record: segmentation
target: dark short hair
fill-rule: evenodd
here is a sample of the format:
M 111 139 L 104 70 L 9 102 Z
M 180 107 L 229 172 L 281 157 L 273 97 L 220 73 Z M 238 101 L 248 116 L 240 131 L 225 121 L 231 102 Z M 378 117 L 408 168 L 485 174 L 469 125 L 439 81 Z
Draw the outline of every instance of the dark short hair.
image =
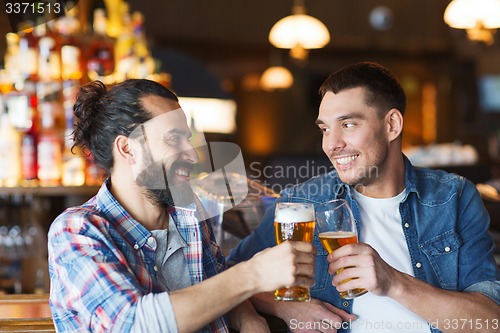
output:
M 322 97 L 328 92 L 332 92 L 336 94 L 344 90 L 359 87 L 365 88 L 366 92 L 365 99 L 366 104 L 377 108 L 381 116 L 385 115 L 391 108 L 396 108 L 404 115 L 406 107 L 406 95 L 400 83 L 394 75 L 386 68 L 376 63 L 370 62 L 361 62 L 343 68 L 330 75 L 321 86 L 319 91 Z
M 112 149 L 115 138 L 119 135 L 129 136 L 137 126 L 149 120 L 153 117 L 143 106 L 141 99 L 149 95 L 157 95 L 177 102 L 178 98 L 173 92 L 156 82 L 144 79 L 130 79 L 116 85 L 109 89 L 100 81 L 94 81 L 81 87 L 73 109 L 75 117 L 74 146 L 79 146 L 93 154 L 96 164 L 109 173 L 113 166 L 113 156 Z

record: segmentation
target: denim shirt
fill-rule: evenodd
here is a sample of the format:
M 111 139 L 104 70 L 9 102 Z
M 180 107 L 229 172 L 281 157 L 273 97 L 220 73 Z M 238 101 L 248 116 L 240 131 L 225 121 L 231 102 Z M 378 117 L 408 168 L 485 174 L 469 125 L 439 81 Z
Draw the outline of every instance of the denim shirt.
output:
M 493 257 L 495 246 L 489 231 L 489 217 L 474 185 L 463 177 L 438 170 L 414 168 L 405 156 L 405 195 L 399 207 L 402 225 L 415 277 L 429 284 L 442 289 L 454 291 L 480 292 L 500 305 L 500 273 Z M 341 182 L 335 170 L 326 174 L 314 177 L 301 184 L 284 189 L 276 202 L 309 202 L 320 204 L 338 198 L 345 198 L 352 209 L 359 232 L 362 226 L 358 204 L 353 200 L 351 187 Z M 274 221 L 274 205 L 266 211 L 258 228 L 231 251 L 226 261 L 231 265 L 248 259 L 261 250 L 276 245 L 273 226 Z M 311 289 L 311 296 L 334 305 L 351 313 L 354 300 L 343 300 L 331 283 L 332 277 L 328 272 L 327 254 L 320 242 L 316 231 L 313 242 L 317 252 L 316 261 L 315 284 Z M 441 332 L 431 326 L 430 332 Z M 339 332 L 349 332 L 349 330 L 339 330 Z

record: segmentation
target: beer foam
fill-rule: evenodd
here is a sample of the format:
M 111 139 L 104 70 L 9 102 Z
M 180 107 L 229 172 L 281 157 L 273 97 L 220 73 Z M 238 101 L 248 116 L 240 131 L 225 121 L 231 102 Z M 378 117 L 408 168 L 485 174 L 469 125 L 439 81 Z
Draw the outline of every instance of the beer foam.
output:
M 286 204 L 283 208 L 283 206 L 276 210 L 275 217 L 275 222 L 278 223 L 309 222 L 314 221 L 314 209 L 312 209 L 311 205 L 299 204 Z
M 352 232 L 340 231 L 326 231 L 328 232 L 323 232 L 319 233 L 319 237 L 325 238 L 336 239 L 345 238 L 356 237 L 356 233 Z

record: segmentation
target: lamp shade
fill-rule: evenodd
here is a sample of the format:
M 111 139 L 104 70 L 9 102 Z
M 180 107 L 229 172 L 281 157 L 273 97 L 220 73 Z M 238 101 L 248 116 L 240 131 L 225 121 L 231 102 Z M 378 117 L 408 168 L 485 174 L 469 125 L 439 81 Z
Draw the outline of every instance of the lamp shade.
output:
M 269 38 L 270 43 L 276 47 L 279 48 L 291 49 L 297 46 L 300 46 L 305 49 L 315 49 L 324 47 L 330 40 L 330 35 L 328 30 L 322 22 L 311 16 L 303 14 L 295 14 L 283 18 L 274 24 L 270 31 Z
M 284 67 L 280 66 L 272 66 L 267 69 L 262 75 L 260 81 L 261 88 L 267 91 L 272 91 L 280 89 L 286 89 L 290 88 L 293 84 L 294 80 L 292 75 L 289 70 Z
M 486 29 L 495 29 L 500 27 L 500 0 L 453 0 L 447 7 L 444 13 L 444 20 L 451 28 L 468 29 L 472 29 L 481 26 Z

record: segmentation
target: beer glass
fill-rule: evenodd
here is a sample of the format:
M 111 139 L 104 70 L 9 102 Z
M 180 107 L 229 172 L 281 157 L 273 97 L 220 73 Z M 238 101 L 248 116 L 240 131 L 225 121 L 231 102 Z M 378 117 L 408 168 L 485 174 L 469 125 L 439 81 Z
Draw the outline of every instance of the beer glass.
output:
M 307 203 L 277 203 L 275 210 L 275 238 L 278 245 L 287 240 L 312 242 L 314 235 L 314 227 L 315 223 L 314 216 L 314 205 Z M 276 290 L 274 294 L 276 300 L 283 301 L 310 301 L 310 291 L 308 287 L 296 286 Z
M 356 225 L 350 208 L 344 199 L 337 199 L 325 203 L 315 205 L 316 217 L 316 225 L 320 241 L 328 253 L 331 253 L 342 246 L 349 244 L 358 242 Z M 340 292 L 341 297 L 345 299 L 351 299 L 361 295 L 368 291 L 362 288 L 354 288 L 356 289 Z M 342 268 L 335 273 L 339 273 L 344 269 Z M 341 284 L 350 280 L 348 279 L 341 282 Z

